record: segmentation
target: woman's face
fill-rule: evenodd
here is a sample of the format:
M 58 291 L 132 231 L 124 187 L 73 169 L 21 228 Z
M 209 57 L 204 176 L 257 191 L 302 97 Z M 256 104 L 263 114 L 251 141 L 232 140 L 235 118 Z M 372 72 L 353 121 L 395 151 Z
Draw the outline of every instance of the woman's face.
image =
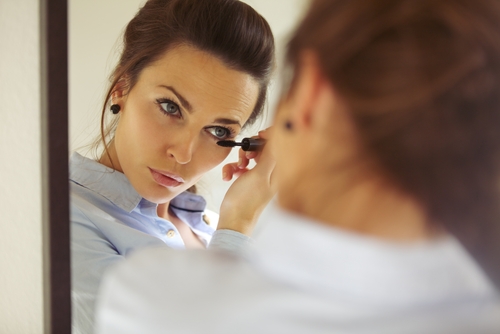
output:
M 140 195 L 153 203 L 163 203 L 167 202 L 196 183 L 205 173 L 223 161 L 229 153 L 231 149 L 218 146 L 216 141 L 233 139 L 238 135 L 251 114 L 257 101 L 259 89 L 258 83 L 248 74 L 230 69 L 214 56 L 189 46 L 181 45 L 166 52 L 162 57 L 142 71 L 137 82 L 129 92 L 120 96 L 120 91 L 112 101 L 121 105 L 120 119 L 116 131 L 111 153 L 115 169 L 123 172 Z

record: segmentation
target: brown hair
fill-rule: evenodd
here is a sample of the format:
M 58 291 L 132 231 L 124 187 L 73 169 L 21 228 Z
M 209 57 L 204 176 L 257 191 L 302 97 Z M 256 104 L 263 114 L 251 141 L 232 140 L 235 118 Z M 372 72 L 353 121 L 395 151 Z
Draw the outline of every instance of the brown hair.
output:
M 426 208 L 430 223 L 442 225 L 462 242 L 496 283 L 500 285 L 500 178 L 500 1 L 494 0 L 316 0 L 289 45 L 288 60 L 294 67 L 298 66 L 298 57 L 303 49 L 313 50 L 318 55 L 323 72 L 347 104 L 364 146 L 369 155 L 374 157 L 384 172 L 393 183 L 418 200 Z
M 267 21 L 248 5 L 240 1 L 234 0 L 148 0 L 129 23 L 124 34 L 123 49 L 119 62 L 111 76 L 111 83 L 106 95 L 102 110 L 101 125 L 101 137 L 98 142 L 102 142 L 108 155 L 108 144 L 112 138 L 118 120 L 115 116 L 105 130 L 105 125 L 108 103 L 119 81 L 126 79 L 128 91 L 134 86 L 142 70 L 161 56 L 171 48 L 181 44 L 186 44 L 216 56 L 230 68 L 250 74 L 259 84 L 259 95 L 253 111 L 246 124 L 252 124 L 262 112 L 266 99 L 267 89 L 274 66 L 274 39 Z

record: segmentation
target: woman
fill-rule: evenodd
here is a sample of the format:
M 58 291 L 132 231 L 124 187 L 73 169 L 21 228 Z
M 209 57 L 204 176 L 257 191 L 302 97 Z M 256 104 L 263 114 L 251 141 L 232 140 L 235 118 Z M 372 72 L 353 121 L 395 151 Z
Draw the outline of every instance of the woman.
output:
M 494 283 L 500 283 L 498 269 L 500 145 L 500 2 L 493 0 L 316 0 L 289 44 L 288 58 L 295 71 L 290 90 L 279 108 L 270 141 L 260 160 L 266 162 L 269 148 L 277 158 L 273 181 L 278 189 L 277 206 L 272 207 L 262 222 L 266 227 L 258 238 L 256 255 L 240 258 L 217 252 L 172 254 L 159 249 L 143 251 L 117 266 L 103 283 L 97 333 L 161 333 L 165 328 L 174 333 L 324 333 L 500 333 L 500 304 Z M 481 266 L 480 268 L 461 244 L 465 245 Z M 191 322 L 191 315 L 202 313 L 203 317 Z M 196 302 L 185 303 L 186 296 L 192 296 Z M 157 266 L 168 262 L 169 271 Z
M 205 200 L 192 192 L 192 188 L 203 174 L 221 163 L 227 156 L 230 149 L 218 146 L 217 141 L 235 139 L 245 125 L 251 124 L 261 114 L 274 62 L 274 40 L 267 22 L 247 4 L 233 0 L 149 0 L 126 28 L 122 55 L 114 71 L 103 109 L 101 129 L 104 152 L 97 162 L 75 154 L 71 157 L 71 212 L 73 296 L 73 330 L 78 333 L 91 333 L 96 294 L 103 272 L 110 266 L 135 249 L 148 246 L 165 246 L 176 249 L 215 246 L 236 249 L 248 239 L 239 233 L 246 225 L 234 219 L 238 209 L 239 198 L 227 198 L 233 204 L 221 214 L 217 234 L 205 218 Z M 237 169 L 238 176 L 247 170 L 230 163 L 225 170 Z M 111 126 L 104 130 L 106 114 L 112 117 Z M 253 182 L 251 174 L 238 183 Z

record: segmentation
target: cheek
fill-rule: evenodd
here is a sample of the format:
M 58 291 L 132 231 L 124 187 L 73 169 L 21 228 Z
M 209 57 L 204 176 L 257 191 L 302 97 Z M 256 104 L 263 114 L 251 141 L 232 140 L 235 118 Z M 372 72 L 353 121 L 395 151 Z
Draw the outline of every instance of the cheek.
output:
M 307 148 L 304 148 L 299 137 L 299 134 L 292 130 L 286 130 L 284 123 L 288 120 L 282 111 L 279 109 L 275 122 L 270 142 L 272 151 L 276 161 L 275 173 L 278 186 L 278 189 L 286 188 L 291 183 L 293 183 L 296 178 L 303 174 L 303 165 L 307 164 Z
M 120 160 L 125 159 L 131 162 L 140 162 L 142 157 L 148 155 L 152 151 L 159 150 L 161 143 L 162 129 L 154 118 L 155 115 L 149 110 L 145 110 L 136 105 L 130 104 L 125 111 L 119 124 L 116 133 L 116 144 L 118 156 L 121 156 Z
M 290 173 L 291 165 L 291 150 L 286 149 L 286 139 L 281 129 L 275 128 L 273 131 L 273 136 L 270 143 L 273 154 L 276 160 L 275 174 L 278 181 L 278 185 L 287 179 Z M 280 125 L 275 125 L 276 128 Z
M 223 148 L 215 144 L 215 142 L 205 141 L 199 147 L 196 153 L 195 161 L 193 161 L 196 169 L 197 176 L 201 178 L 203 174 L 214 168 L 224 161 L 229 154 L 231 149 Z
M 289 149 L 290 141 L 290 134 L 285 131 L 284 123 L 287 121 L 285 113 L 285 104 L 283 101 L 279 104 L 274 121 L 272 136 L 270 142 L 274 157 L 276 158 L 276 168 L 278 171 L 277 175 L 283 175 L 291 167 L 290 164 L 291 156 L 295 150 L 295 148 Z

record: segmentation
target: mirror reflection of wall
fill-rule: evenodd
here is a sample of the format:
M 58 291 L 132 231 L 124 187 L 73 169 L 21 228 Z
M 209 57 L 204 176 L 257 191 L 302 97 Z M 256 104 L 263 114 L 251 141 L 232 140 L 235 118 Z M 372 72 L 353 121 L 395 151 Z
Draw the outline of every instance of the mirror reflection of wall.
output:
M 109 75 L 117 61 L 121 44 L 121 35 L 126 25 L 145 0 L 69 0 L 69 34 L 70 42 L 69 61 L 70 83 L 69 87 L 70 103 L 70 151 L 76 151 L 91 158 L 92 154 L 89 144 L 99 135 L 100 114 L 103 98 L 108 82 Z M 308 0 L 244 0 L 268 20 L 276 40 L 278 63 L 278 69 L 282 64 L 281 59 L 282 51 L 288 35 L 301 16 L 307 6 Z M 230 184 L 221 180 L 221 168 L 219 167 L 206 174 L 198 186 L 199 192 L 204 195 L 208 202 L 208 208 L 217 212 L 223 197 Z M 271 114 L 279 95 L 279 86 L 277 76 L 269 93 L 268 115 L 246 131 L 242 135 L 253 135 L 261 128 L 268 124 L 272 118 Z M 236 149 L 225 161 L 236 161 Z

